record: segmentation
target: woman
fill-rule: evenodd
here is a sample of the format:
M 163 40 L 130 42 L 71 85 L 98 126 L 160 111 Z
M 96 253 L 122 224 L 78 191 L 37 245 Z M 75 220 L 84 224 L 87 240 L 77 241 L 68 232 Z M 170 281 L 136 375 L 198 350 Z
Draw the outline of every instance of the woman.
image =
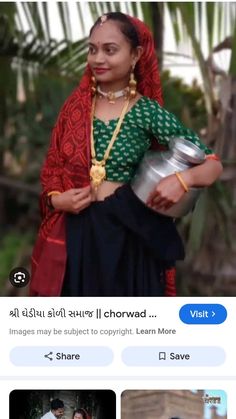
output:
M 90 417 L 86 411 L 86 410 L 82 408 L 79 408 L 77 409 L 73 412 L 72 419 L 90 419 Z
M 180 200 L 190 186 L 208 186 L 218 178 L 222 170 L 221 164 L 211 150 L 204 146 L 193 132 L 185 127 L 171 114 L 160 106 L 162 102 L 160 81 L 152 36 L 146 26 L 139 20 L 117 12 L 103 15 L 91 29 L 89 42 L 88 65 L 80 84 L 64 104 L 53 132 L 51 143 L 41 174 L 43 190 L 41 197 L 41 209 L 44 217 L 32 258 L 33 263 L 31 286 L 31 295 L 54 296 L 60 295 L 75 296 L 147 296 L 175 295 L 175 261 L 184 258 L 184 250 L 172 219 L 153 212 L 169 207 Z M 204 149 L 207 159 L 202 165 L 183 171 L 179 176 L 171 175 L 161 181 L 150 196 L 146 206 L 138 201 L 130 189 L 129 184 L 141 159 L 148 148 L 157 146 L 167 148 L 170 138 L 182 136 Z

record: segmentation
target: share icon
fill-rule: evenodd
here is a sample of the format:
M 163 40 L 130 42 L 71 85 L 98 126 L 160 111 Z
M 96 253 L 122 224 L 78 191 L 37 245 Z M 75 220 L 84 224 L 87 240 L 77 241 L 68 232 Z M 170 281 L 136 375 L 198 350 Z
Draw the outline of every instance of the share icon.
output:
M 44 357 L 50 360 L 51 362 L 53 359 L 53 352 L 49 352 L 49 353 L 44 355 Z

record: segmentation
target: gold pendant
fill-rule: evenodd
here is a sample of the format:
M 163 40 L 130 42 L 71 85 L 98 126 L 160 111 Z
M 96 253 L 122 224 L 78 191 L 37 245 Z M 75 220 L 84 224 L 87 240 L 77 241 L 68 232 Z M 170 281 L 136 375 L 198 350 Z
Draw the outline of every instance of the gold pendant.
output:
M 102 183 L 106 176 L 106 172 L 105 167 L 101 163 L 96 161 L 95 165 L 94 163 L 93 163 L 90 170 L 90 177 L 92 181 L 93 186 L 96 187 L 97 187 Z
M 115 104 L 115 97 L 114 92 L 108 92 L 107 94 L 108 102 L 111 104 Z

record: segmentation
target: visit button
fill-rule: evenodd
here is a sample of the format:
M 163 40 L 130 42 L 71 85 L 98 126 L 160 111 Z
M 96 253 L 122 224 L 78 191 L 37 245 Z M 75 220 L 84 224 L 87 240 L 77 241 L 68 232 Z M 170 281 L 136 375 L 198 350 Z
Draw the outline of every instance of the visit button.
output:
M 179 312 L 179 316 L 182 322 L 189 324 L 221 324 L 226 320 L 227 316 L 227 310 L 223 305 L 219 304 L 187 304 L 182 306 Z

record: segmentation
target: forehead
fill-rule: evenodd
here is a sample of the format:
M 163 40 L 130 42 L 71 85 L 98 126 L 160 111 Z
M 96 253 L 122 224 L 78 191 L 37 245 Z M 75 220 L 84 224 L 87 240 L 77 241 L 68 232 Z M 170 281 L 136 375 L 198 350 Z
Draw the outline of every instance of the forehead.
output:
M 99 24 L 94 28 L 89 40 L 90 42 L 95 44 L 98 43 L 115 43 L 120 44 L 125 43 L 129 43 L 127 39 L 121 31 L 119 24 L 113 21 L 108 21 L 99 26 Z

